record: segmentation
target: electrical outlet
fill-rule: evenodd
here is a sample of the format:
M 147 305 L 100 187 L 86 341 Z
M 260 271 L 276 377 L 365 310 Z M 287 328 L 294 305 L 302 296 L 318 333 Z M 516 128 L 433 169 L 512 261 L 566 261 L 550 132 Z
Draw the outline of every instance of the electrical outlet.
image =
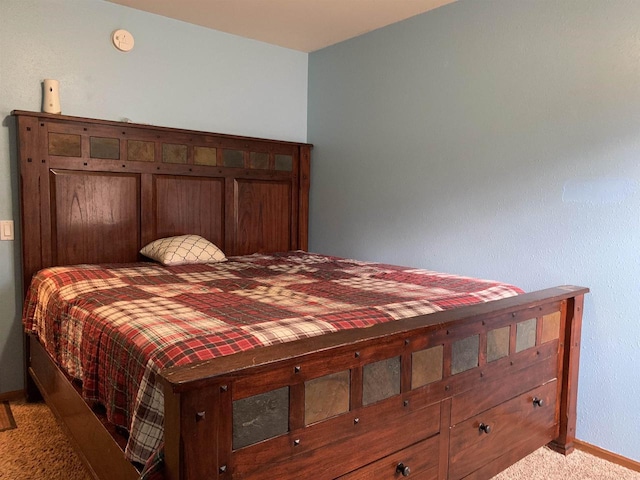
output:
M 0 221 L 0 240 L 14 240 L 14 222 L 11 220 L 4 221 Z

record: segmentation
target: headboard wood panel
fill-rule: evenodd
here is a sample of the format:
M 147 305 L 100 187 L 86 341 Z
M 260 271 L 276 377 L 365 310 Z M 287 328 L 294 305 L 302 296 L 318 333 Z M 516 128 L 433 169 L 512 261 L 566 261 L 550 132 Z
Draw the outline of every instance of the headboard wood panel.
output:
M 32 112 L 14 111 L 18 130 L 18 152 L 21 176 L 23 260 L 25 290 L 36 271 L 47 266 L 83 263 L 114 263 L 142 260 L 139 249 L 153 239 L 188 233 L 199 234 L 216 244 L 228 255 L 307 249 L 308 230 L 308 201 L 311 145 L 306 144 Z
M 136 249 L 140 242 L 140 180 L 138 175 L 127 173 L 82 172 L 67 170 L 52 170 L 50 172 L 52 262 L 57 265 L 65 265 L 81 263 L 137 261 Z
M 225 247 L 224 225 L 225 207 L 224 191 L 225 187 L 224 178 L 163 175 L 155 175 L 152 194 L 154 201 L 153 208 L 149 215 L 150 219 L 154 219 L 152 212 L 156 212 L 154 234 L 149 238 L 154 239 L 174 235 L 178 232 L 186 233 L 191 232 L 197 232 L 217 245 Z M 176 208 L 177 204 L 187 208 Z M 208 208 L 201 208 L 204 204 Z
M 283 181 L 270 181 L 247 179 L 238 179 L 236 186 L 237 195 L 235 208 L 237 212 L 236 229 L 236 243 L 240 254 L 256 251 L 282 251 L 287 244 L 291 236 L 295 234 L 296 226 L 292 220 L 291 207 L 293 200 L 293 193 L 290 183 Z

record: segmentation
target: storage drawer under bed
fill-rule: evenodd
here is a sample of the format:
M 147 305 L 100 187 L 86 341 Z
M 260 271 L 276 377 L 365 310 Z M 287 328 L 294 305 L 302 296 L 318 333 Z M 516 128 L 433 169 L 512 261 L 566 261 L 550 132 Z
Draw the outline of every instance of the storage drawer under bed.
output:
M 438 459 L 440 442 L 440 435 L 431 438 L 413 445 L 379 460 L 361 468 L 349 474 L 339 477 L 339 480 L 389 480 L 407 477 L 417 480 L 427 480 L 438 479 Z
M 556 435 L 557 420 L 556 415 L 557 381 L 553 380 L 466 420 L 451 427 L 450 436 L 450 451 L 449 478 L 453 480 L 462 478 L 473 472 L 489 461 L 495 459 L 533 437 L 537 437 L 551 441 Z

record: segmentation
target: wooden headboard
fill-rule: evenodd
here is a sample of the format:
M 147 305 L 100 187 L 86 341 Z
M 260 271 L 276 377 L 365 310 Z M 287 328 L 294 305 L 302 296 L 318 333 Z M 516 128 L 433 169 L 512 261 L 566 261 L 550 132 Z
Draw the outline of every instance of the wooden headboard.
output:
M 216 244 L 228 255 L 307 249 L 310 155 L 311 145 L 304 144 L 32 112 L 14 111 L 18 132 L 18 151 L 21 177 L 23 261 L 25 291 L 34 273 L 47 266 L 86 263 L 116 263 L 142 260 L 138 250 L 150 241 L 163 237 L 191 233 L 201 235 Z

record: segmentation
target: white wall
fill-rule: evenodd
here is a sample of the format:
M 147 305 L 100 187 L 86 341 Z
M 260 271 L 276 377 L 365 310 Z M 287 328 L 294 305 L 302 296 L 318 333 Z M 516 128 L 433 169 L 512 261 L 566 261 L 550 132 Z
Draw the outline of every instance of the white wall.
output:
M 306 141 L 308 55 L 303 53 L 203 28 L 98 0 L 0 0 L 0 198 L 0 220 L 12 219 L 19 225 L 18 179 L 14 123 L 9 113 L 14 109 L 41 111 L 41 81 L 46 77 L 60 80 L 62 114 L 115 120 L 126 118 L 141 123 L 295 141 Z M 19 263 L 19 237 L 15 242 L 0 241 L 0 393 L 22 389 L 22 343 L 20 317 L 21 301 Z M 117 51 L 110 43 L 111 32 L 119 28 L 129 29 L 135 39 L 135 50 L 125 54 Z
M 578 412 L 577 438 L 640 461 L 640 325 L 639 320 L 640 260 L 640 2 L 633 0 L 560 0 L 556 1 L 460 0 L 436 10 L 309 55 L 309 142 L 314 144 L 312 167 L 310 249 L 330 254 L 420 267 L 512 282 L 530 291 L 564 283 L 591 287 L 585 306 Z

